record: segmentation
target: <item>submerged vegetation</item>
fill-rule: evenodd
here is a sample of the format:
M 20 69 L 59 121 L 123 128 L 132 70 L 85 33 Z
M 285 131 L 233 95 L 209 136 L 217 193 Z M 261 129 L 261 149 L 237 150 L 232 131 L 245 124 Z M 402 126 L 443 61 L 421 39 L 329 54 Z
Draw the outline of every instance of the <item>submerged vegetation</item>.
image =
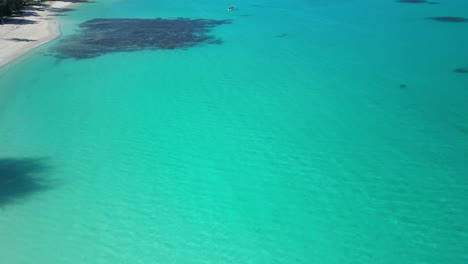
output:
M 464 74 L 468 74 L 468 68 L 456 68 L 454 71 L 454 72 Z
M 445 16 L 443 17 L 429 17 L 428 19 L 441 22 L 453 22 L 457 23 L 468 22 L 468 20 L 467 18 L 459 17 L 455 17 Z
M 160 18 L 154 19 L 93 19 L 80 24 L 80 30 L 75 34 L 62 40 L 54 50 L 56 56 L 62 58 L 68 58 L 83 59 L 95 57 L 109 53 L 118 52 L 126 52 L 142 50 L 161 50 L 187 48 L 202 44 L 222 44 L 221 39 L 208 34 L 216 26 L 230 23 L 230 20 L 192 19 L 183 18 L 171 19 L 164 19 Z
M 400 0 L 397 2 L 404 3 L 418 4 L 422 3 L 433 4 L 438 4 L 438 2 L 434 2 L 423 0 Z

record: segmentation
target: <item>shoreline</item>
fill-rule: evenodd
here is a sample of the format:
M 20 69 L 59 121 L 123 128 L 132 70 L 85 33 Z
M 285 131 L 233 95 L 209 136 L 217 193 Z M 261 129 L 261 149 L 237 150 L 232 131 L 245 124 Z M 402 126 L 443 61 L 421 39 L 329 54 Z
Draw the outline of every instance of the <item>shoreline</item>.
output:
M 16 16 L 6 18 L 3 25 L 0 24 L 0 69 L 26 54 L 32 50 L 60 36 L 59 22 L 53 17 L 60 13 L 66 12 L 70 6 L 83 1 L 77 0 L 75 1 L 58 1 L 42 3 L 27 6 Z

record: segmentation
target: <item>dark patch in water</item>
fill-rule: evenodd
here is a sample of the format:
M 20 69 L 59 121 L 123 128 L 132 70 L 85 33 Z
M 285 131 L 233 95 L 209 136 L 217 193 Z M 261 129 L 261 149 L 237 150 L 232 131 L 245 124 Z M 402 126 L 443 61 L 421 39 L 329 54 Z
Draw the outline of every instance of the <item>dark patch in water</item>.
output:
M 397 2 L 404 3 L 425 3 L 428 1 L 424 0 L 400 0 Z
M 213 39 L 215 40 L 211 40 L 206 43 L 210 44 L 219 45 L 223 44 L 223 41 L 220 39 Z
M 159 19 L 95 19 L 87 21 L 81 24 L 78 33 L 62 40 L 56 48 L 55 55 L 59 57 L 81 59 L 92 58 L 109 53 L 118 52 L 128 52 L 142 50 L 160 50 L 183 49 L 193 47 L 202 44 L 221 44 L 222 40 L 208 34 L 215 26 L 232 23 L 228 20 L 190 19 L 181 18 L 173 19 Z
M 401 89 L 406 89 L 408 86 L 405 84 L 400 84 L 399 87 Z
M 445 17 L 430 17 L 426 19 L 428 19 L 440 22 L 449 22 L 460 23 L 467 22 L 468 20 L 467 18 L 457 17 L 452 17 L 449 16 Z
M 454 72 L 464 74 L 468 74 L 468 68 L 458 68 L 454 70 Z
M 438 4 L 438 2 L 435 2 L 423 0 L 400 0 L 396 2 L 405 3 L 418 4 L 422 3 L 433 4 Z
M 284 38 L 288 36 L 288 34 L 287 33 L 284 33 L 279 35 L 275 36 L 278 38 Z
M 52 186 L 52 182 L 48 179 L 43 177 L 43 174 L 50 170 L 50 168 L 47 164 L 46 159 L 42 158 L 4 158 L 0 160 L 0 207 L 8 203 L 14 202 L 26 197 L 34 193 L 50 189 Z
M 454 125 L 455 129 L 462 134 L 466 136 L 468 136 L 468 127 L 463 125 L 455 124 Z

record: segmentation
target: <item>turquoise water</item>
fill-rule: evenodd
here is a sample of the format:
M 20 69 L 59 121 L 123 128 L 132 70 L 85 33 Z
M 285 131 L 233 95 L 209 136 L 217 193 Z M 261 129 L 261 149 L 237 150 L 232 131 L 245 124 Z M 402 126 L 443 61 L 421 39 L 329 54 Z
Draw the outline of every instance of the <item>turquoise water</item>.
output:
M 60 60 L 50 55 L 60 40 L 49 43 L 0 71 L 0 177 L 3 177 L 0 196 L 0 263 L 337 263 L 468 263 L 468 75 L 453 72 L 455 68 L 468 67 L 468 23 L 443 23 L 424 19 L 435 16 L 468 16 L 468 3 L 463 0 L 442 1 L 437 5 L 358 0 L 303 1 L 257 1 L 99 0 L 81 6 L 59 18 L 64 37 L 74 33 L 79 23 L 96 18 L 191 18 L 232 19 L 232 24 L 218 26 L 211 33 L 223 39 L 223 45 L 204 45 L 184 50 L 168 50 L 115 53 L 86 60 Z M 239 8 L 231 13 L 226 8 L 233 3 Z

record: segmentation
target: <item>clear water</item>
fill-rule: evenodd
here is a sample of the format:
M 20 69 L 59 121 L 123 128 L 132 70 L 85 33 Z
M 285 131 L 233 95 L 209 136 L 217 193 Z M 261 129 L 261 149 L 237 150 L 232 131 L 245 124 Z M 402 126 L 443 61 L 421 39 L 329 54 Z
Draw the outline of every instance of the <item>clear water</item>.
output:
M 48 54 L 57 42 L 50 43 L 0 71 L 0 172 L 13 189 L 0 188 L 5 193 L 0 195 L 0 263 L 32 263 L 412 263 L 468 263 L 468 75 L 452 72 L 457 67 L 468 67 L 468 23 L 442 23 L 424 19 L 433 16 L 468 16 L 468 4 L 465 0 L 440 1 L 439 5 L 403 4 L 393 1 L 349 0 L 313 1 L 309 0 L 203 1 L 153 0 L 99 0 L 81 6 L 60 18 L 64 36 L 72 34 L 79 23 L 95 18 L 177 18 L 233 19 L 233 24 L 218 26 L 212 33 L 224 40 L 223 45 L 208 45 L 182 50 L 117 53 L 86 60 L 58 60 Z M 239 7 L 235 12 L 226 11 L 231 3 Z M 44 183 L 48 188 L 35 188 L 34 182 Z M 42 166 L 28 166 L 32 159 Z

